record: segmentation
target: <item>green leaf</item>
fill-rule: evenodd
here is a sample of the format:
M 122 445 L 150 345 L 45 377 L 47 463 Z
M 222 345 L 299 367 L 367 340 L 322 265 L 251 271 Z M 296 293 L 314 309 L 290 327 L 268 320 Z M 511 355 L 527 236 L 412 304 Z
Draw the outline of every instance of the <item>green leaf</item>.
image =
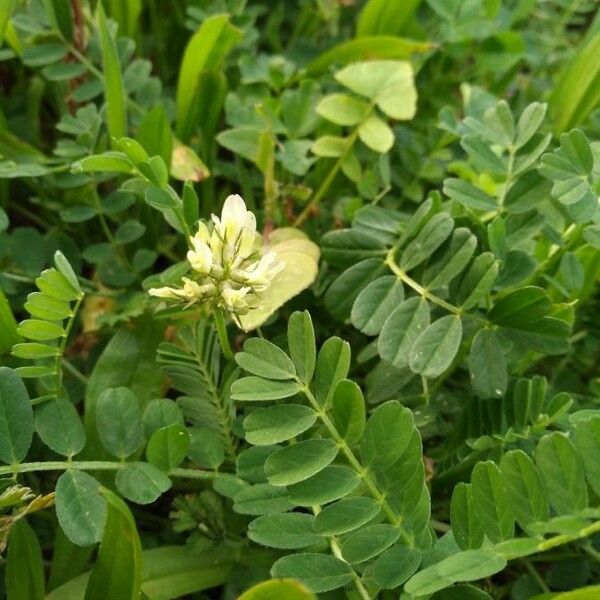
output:
M 375 115 L 370 115 L 358 128 L 358 133 L 359 137 L 364 144 L 376 152 L 384 154 L 390 151 L 394 143 L 394 134 L 390 127 L 382 119 Z
M 358 474 L 353 470 L 345 466 L 337 465 L 330 465 L 311 477 L 305 480 L 288 487 L 289 496 L 295 505 L 310 507 L 319 504 L 325 504 L 343 497 L 350 493 L 359 485 L 360 481 Z
M 409 354 L 409 366 L 414 372 L 419 373 L 425 377 L 432 378 L 439 376 L 449 367 L 457 353 L 462 337 L 462 326 L 461 317 L 454 315 L 446 315 L 427 327 L 416 341 Z
M 379 335 L 385 321 L 394 310 L 404 299 L 404 289 L 401 281 L 394 274 L 378 278 L 367 285 L 358 295 L 352 307 L 351 317 L 353 325 L 367 335 Z
M 571 331 L 571 325 L 563 320 L 551 317 L 544 317 L 535 322 L 521 325 L 517 328 L 512 328 L 505 326 L 500 330 L 505 336 L 516 344 L 529 350 L 535 351 L 546 354 L 561 354 L 565 352 L 569 349 L 569 338 Z
M 143 419 L 144 433 L 147 438 L 151 437 L 154 432 L 163 427 L 173 424 L 184 425 L 183 413 L 180 407 L 172 400 L 164 398 L 153 400 L 148 404 L 143 415 Z
M 507 495 L 500 470 L 492 461 L 478 462 L 472 471 L 471 482 L 474 508 L 486 536 L 495 543 L 512 538 L 514 534 L 514 515 L 512 506 Z
M 484 252 L 475 258 L 468 270 L 464 274 L 460 281 L 457 294 L 461 309 L 468 310 L 478 305 L 483 298 L 490 290 L 498 274 L 499 263 L 491 252 Z
M 469 369 L 474 392 L 482 399 L 502 397 L 506 391 L 508 382 L 506 359 L 496 333 L 493 329 L 482 329 L 474 336 L 469 355 Z
M 382 261 L 376 258 L 372 258 L 358 262 L 341 274 L 332 284 L 328 289 L 325 295 L 325 305 L 329 312 L 336 318 L 340 320 L 346 319 L 350 316 L 352 307 L 360 291 L 371 281 L 376 279 L 385 272 Z
M 516 130 L 516 136 L 514 144 L 516 149 L 523 147 L 533 136 L 538 130 L 544 119 L 546 113 L 547 107 L 546 103 L 533 102 L 524 109 L 517 123 Z
M 32 441 L 33 431 L 33 413 L 28 392 L 19 376 L 11 369 L 7 367 L 0 367 L 0 460 L 10 465 L 15 465 L 22 461 L 26 456 Z
M 413 118 L 416 112 L 417 93 L 414 84 L 414 77 L 412 68 L 409 62 L 388 60 L 357 62 L 346 67 L 335 74 L 335 78 L 343 85 L 355 92 L 370 99 L 389 117 L 400 120 L 409 120 Z
M 108 0 L 107 7 L 110 17 L 116 21 L 122 34 L 131 38 L 136 38 L 138 33 L 140 16 L 142 9 L 142 0 L 126 0 L 124 3 L 119 0 Z
M 355 497 L 340 500 L 325 507 L 316 517 L 314 525 L 315 530 L 321 534 L 329 536 L 343 534 L 354 530 L 366 524 L 378 515 L 380 511 L 380 505 L 374 500 L 367 497 Z
M 361 122 L 365 117 L 369 110 L 369 104 L 364 101 L 346 94 L 335 93 L 325 96 L 316 107 L 316 112 L 322 117 L 333 123 L 344 126 L 352 126 Z
M 117 472 L 115 479 L 116 486 L 119 492 L 127 499 L 138 504 L 148 504 L 152 503 L 156 500 L 165 492 L 171 488 L 172 483 L 165 473 L 151 464 L 140 462 L 129 463 Z
M 333 441 L 325 439 L 309 439 L 287 447 L 279 449 L 269 456 L 265 462 L 264 469 L 270 484 L 280 486 L 289 485 L 303 481 L 321 471 L 334 460 L 338 452 L 338 447 Z
M 51 322 L 35 319 L 29 319 L 21 322 L 17 330 L 19 334 L 29 339 L 43 341 L 57 339 L 63 337 L 64 333 L 62 327 L 58 324 Z
M 512 292 L 497 301 L 492 309 L 489 313 L 490 320 L 499 325 L 503 325 L 514 328 L 531 323 L 538 320 L 549 313 L 552 308 L 552 303 L 547 293 L 541 288 L 532 286 L 519 289 Z
M 534 421 L 538 419 L 545 401 L 547 384 L 545 377 L 536 376 L 530 379 L 523 378 L 516 381 L 513 390 L 513 412 L 522 427 L 525 427 L 528 419 Z
M 441 288 L 448 284 L 464 270 L 470 261 L 475 251 L 477 244 L 477 239 L 467 228 L 458 228 L 453 231 L 452 236 L 442 257 L 429 266 L 425 271 L 423 277 L 423 283 L 428 289 L 433 290 Z
M 56 485 L 56 512 L 60 526 L 70 541 L 79 546 L 89 546 L 101 540 L 107 516 L 107 505 L 102 493 L 100 484 L 91 476 L 81 471 L 67 470 L 59 478 Z
M 532 170 L 527 172 L 513 183 L 506 194 L 504 204 L 508 211 L 512 213 L 523 213 L 533 209 L 550 194 L 551 183 L 540 175 L 537 171 Z
M 34 282 L 42 292 L 53 298 L 67 302 L 71 302 L 79 298 L 80 294 L 69 282 L 63 274 L 54 269 L 46 269 Z
M 197 88 L 202 73 L 219 71 L 226 57 L 241 37 L 242 32 L 230 24 L 230 16 L 226 14 L 218 14 L 207 17 L 188 42 L 185 49 L 179 70 L 176 94 L 177 113 L 176 132 L 179 139 L 186 143 L 194 132 L 199 123 L 201 116 L 195 109 Z
M 442 212 L 433 216 L 423 227 L 416 236 L 406 247 L 402 253 L 400 265 L 403 270 L 408 271 L 417 266 L 430 257 L 444 242 L 449 237 L 452 232 L 454 224 L 452 217 L 447 212 Z
M 316 113 L 316 106 L 320 96 L 320 89 L 316 81 L 309 79 L 302 82 L 297 89 L 285 89 L 281 95 L 281 114 L 282 120 L 290 135 L 290 137 L 295 139 L 302 138 L 312 133 L 321 121 Z
M 16 368 L 15 371 L 20 377 L 24 379 L 29 378 L 35 378 L 50 377 L 55 376 L 55 372 L 52 367 L 40 366 L 25 366 Z
M 17 322 L 14 316 L 13 312 L 4 292 L 0 288 L 0 353 L 5 353 L 11 350 L 16 343 L 18 346 L 21 339 L 17 332 Z
M 537 444 L 535 452 L 535 461 L 548 498 L 552 506 L 559 515 L 573 513 L 586 508 L 588 502 L 586 485 L 581 461 L 571 441 L 563 433 L 556 432 L 543 436 Z
M 120 224 L 117 229 L 114 236 L 116 242 L 120 244 L 125 244 L 130 243 L 140 238 L 145 233 L 146 227 L 136 220 L 131 219 Z
M 75 291 L 82 295 L 83 295 L 77 276 L 70 263 L 61 251 L 57 250 L 54 254 L 53 260 L 56 268 L 65 278 Z
M 597 416 L 577 422 L 574 427 L 574 442 L 582 462 L 587 481 L 596 494 L 600 496 L 600 464 L 598 460 L 600 444 L 600 418 Z
M 462 137 L 460 144 L 467 153 L 475 166 L 480 170 L 502 175 L 506 173 L 507 169 L 507 162 L 505 158 L 498 155 L 485 139 L 477 135 L 466 135 Z M 456 199 L 460 202 L 460 190 Z M 461 180 L 451 180 L 456 182 Z M 453 194 L 446 194 L 450 196 Z
M 164 108 L 161 104 L 157 104 L 154 108 L 146 113 L 139 125 L 136 138 L 143 147 L 149 156 L 159 155 L 166 165 L 170 165 L 173 148 L 173 135 L 169 123 L 168 116 Z
M 190 443 L 190 439 L 188 434 L 182 426 L 177 424 L 172 424 L 156 431 L 149 440 L 146 450 L 146 456 L 149 462 L 163 471 L 167 472 L 178 466 L 184 459 L 187 454 Z
M 166 600 L 172 600 L 183 595 L 193 594 L 223 585 L 227 581 L 233 566 L 233 562 L 230 550 L 216 546 L 205 552 L 192 552 L 185 546 L 175 546 L 171 545 L 142 551 L 143 570 L 142 574 L 143 580 L 142 593 L 151 598 L 162 598 Z M 49 594 L 46 600 L 82 600 L 89 575 L 85 573 L 72 579 Z
M 400 368 L 408 365 L 410 352 L 415 342 L 429 325 L 430 321 L 430 313 L 427 301 L 418 295 L 401 303 L 389 316 L 383 324 L 378 341 L 378 351 L 381 357 L 396 367 Z
M 395 34 L 399 34 L 403 32 L 421 3 L 421 0 L 368 0 L 363 7 L 358 17 L 356 28 L 356 35 L 360 38 L 368 35 Z
M 290 499 L 288 492 L 284 487 L 275 486 L 265 483 L 261 483 L 246 488 L 234 495 L 234 509 L 238 514 L 256 515 L 271 514 L 285 512 L 293 508 L 294 504 Z
M 348 146 L 348 140 L 345 138 L 334 136 L 327 135 L 319 137 L 315 140 L 311 148 L 311 150 L 316 156 L 328 158 L 337 158 L 343 155 Z
M 362 60 L 367 60 L 375 58 L 386 59 L 403 59 L 408 58 L 415 53 L 425 52 L 432 47 L 429 42 L 421 42 L 393 36 L 383 35 L 375 35 L 363 37 L 338 44 L 327 50 L 309 63 L 306 69 L 307 75 L 312 76 L 327 72 L 332 64 L 344 65 Z
M 11 600 L 44 600 L 45 594 L 45 580 L 43 559 L 39 541 L 35 533 L 24 518 L 16 521 L 10 529 L 5 578 L 7 597 Z
M 236 472 L 238 477 L 250 483 L 267 483 L 267 478 L 264 469 L 264 464 L 267 458 L 277 450 L 280 446 L 257 446 L 245 449 L 238 453 L 236 460 Z
M 251 374 L 269 379 L 284 380 L 295 378 L 296 372 L 294 364 L 284 351 L 274 344 L 262 338 L 248 338 L 244 345 L 244 351 L 236 354 L 235 359 L 239 366 Z
M 287 600 L 316 600 L 316 596 L 298 582 L 292 579 L 276 579 L 262 582 L 249 589 L 240 596 L 237 600 L 278 600 L 284 598 Z
M 547 521 L 549 517 L 549 508 L 539 475 L 528 455 L 521 450 L 512 450 L 504 455 L 501 460 L 500 467 L 505 484 L 505 488 L 508 498 L 517 521 L 522 528 L 526 530 L 528 524 L 535 521 Z
M 134 172 L 134 166 L 124 153 L 120 152 L 109 151 L 102 154 L 89 156 L 74 163 L 71 170 L 75 173 L 113 172 L 130 174 Z
M 198 426 L 188 428 L 188 432 L 190 436 L 190 444 L 187 454 L 188 458 L 197 465 L 206 468 L 216 469 L 224 462 L 225 456 L 225 450 L 222 433 L 206 426 Z
M 85 593 L 84 600 L 107 600 L 119 598 L 119 600 L 136 600 L 140 598 L 142 582 L 142 554 L 141 545 L 134 519 L 126 504 L 109 490 L 104 489 L 103 493 L 108 507 L 108 511 L 104 533 L 95 564 L 90 574 Z
M 199 218 L 200 201 L 194 189 L 193 182 L 188 180 L 184 183 L 182 198 L 183 210 L 186 221 L 191 228 L 195 227 Z
M 96 409 L 96 422 L 99 436 L 105 448 L 113 455 L 123 460 L 138 450 L 142 442 L 143 437 L 141 416 L 137 399 L 130 389 L 123 387 L 105 389 L 99 396 Z
M 392 589 L 397 587 L 406 581 L 417 569 L 421 561 L 421 553 L 418 548 L 402 545 L 397 545 L 388 549 L 379 556 L 374 565 L 373 576 L 377 584 L 384 589 Z
M 105 97 L 108 129 L 111 137 L 117 139 L 124 137 L 127 132 L 127 119 L 126 96 L 117 49 L 108 29 L 105 13 L 101 2 L 97 9 L 97 18 L 101 44 L 104 80 L 104 91 Z
M 549 103 L 555 131 L 560 132 L 565 131 L 583 122 L 590 113 L 597 105 L 600 99 L 600 67 L 595 59 L 600 51 L 600 36 L 596 30 L 595 34 L 583 38 L 580 46 L 575 52 L 570 62 L 559 77 L 553 89 Z
M 239 401 L 261 401 L 281 399 L 296 395 L 300 390 L 299 384 L 293 381 L 276 381 L 268 380 L 253 376 L 239 378 L 231 385 L 231 394 L 233 399 Z
M 71 402 L 63 398 L 57 398 L 42 404 L 35 412 L 35 428 L 42 441 L 50 448 L 57 453 L 71 458 L 82 450 L 85 444 L 85 433 L 82 422 L 77 411 Z
M 103 391 L 109 388 L 126 387 L 130 389 L 138 400 L 141 412 L 150 400 L 160 396 L 163 385 L 164 374 L 158 366 L 156 360 L 156 352 L 158 344 L 164 337 L 164 330 L 162 325 L 143 320 L 136 329 L 122 328 L 113 336 L 96 362 L 86 390 L 84 422 L 86 429 L 87 442 L 84 454 L 89 459 L 99 460 L 109 456 L 100 441 L 96 421 L 96 410 L 98 398 Z
M 417 596 L 431 594 L 457 582 L 475 581 L 492 575 L 502 570 L 506 565 L 506 560 L 491 550 L 479 549 L 477 550 L 468 550 L 454 554 L 420 571 L 405 584 L 404 591 Z
M 331 402 L 336 385 L 347 376 L 350 366 L 351 353 L 349 344 L 337 337 L 331 337 L 324 343 L 319 351 L 317 358 L 314 380 L 314 392 L 317 399 L 322 406 L 328 406 Z
M 312 321 L 308 311 L 295 311 L 290 317 L 288 321 L 288 343 L 290 355 L 294 364 L 299 378 L 305 383 L 309 383 L 312 379 L 315 367 L 316 358 L 315 334 Z
M 364 259 L 371 258 L 379 256 L 383 257 L 386 252 L 386 247 L 384 241 L 376 237 L 370 232 L 368 233 L 352 228 L 350 229 L 332 230 L 323 235 L 321 239 L 321 245 L 323 249 L 323 257 L 333 266 L 347 268 Z M 384 234 L 379 230 L 378 234 Z
M 478 548 L 482 545 L 484 538 L 484 534 L 481 521 L 474 505 L 472 485 L 460 481 L 454 488 L 451 499 L 450 506 L 450 517 L 453 535 L 459 547 L 464 550 Z
M 355 383 L 349 380 L 345 379 L 338 382 L 333 392 L 331 413 L 333 422 L 339 434 L 351 445 L 357 444 L 362 438 L 365 427 L 366 414 L 365 403 L 360 387 Z
M 33 68 L 40 67 L 60 61 L 67 55 L 68 50 L 64 45 L 56 43 L 48 43 L 31 46 L 25 49 L 22 55 L 22 59 L 25 65 Z
M 296 404 L 283 404 L 272 406 L 252 412 L 244 420 L 243 425 L 247 441 L 255 445 L 270 445 L 288 440 L 302 433 L 311 427 L 317 419 L 317 415 L 311 408 Z
M 34 292 L 28 295 L 24 308 L 34 317 L 39 319 L 51 321 L 59 321 L 71 316 L 71 309 L 68 303 L 54 298 L 40 292 Z
M 444 179 L 443 193 L 450 198 L 458 202 L 467 208 L 476 210 L 487 211 L 495 211 L 497 208 L 496 200 L 482 190 L 463 180 L 454 178 Z
M 352 564 L 360 563 L 373 558 L 378 555 L 390 546 L 398 539 L 400 532 L 398 528 L 389 524 L 381 523 L 364 527 L 350 534 L 344 538 L 341 544 L 341 552 L 344 559 Z
M 315 517 L 312 515 L 293 512 L 260 516 L 248 525 L 248 537 L 255 542 L 268 547 L 284 549 L 296 549 L 314 545 L 322 541 L 323 536 L 315 531 L 314 526 Z
M 150 206 L 158 210 L 169 210 L 179 208 L 179 203 L 175 197 L 170 193 L 168 191 L 155 186 L 149 186 L 146 190 L 144 197 L 145 202 Z
M 290 577 L 298 580 L 316 594 L 336 589 L 344 586 L 352 580 L 352 570 L 347 563 L 330 555 L 315 553 L 302 553 L 285 556 L 276 561 L 271 568 L 271 576 L 276 577 Z
M 55 357 L 59 354 L 59 350 L 57 346 L 50 346 L 45 344 L 35 343 L 17 343 L 12 348 L 12 355 L 20 358 L 33 359 Z
M 394 465 L 407 448 L 413 433 L 413 419 L 411 411 L 405 408 L 397 401 L 390 401 L 377 407 L 373 412 L 367 422 L 363 439 L 360 446 L 360 453 L 365 466 L 377 469 L 384 470 Z

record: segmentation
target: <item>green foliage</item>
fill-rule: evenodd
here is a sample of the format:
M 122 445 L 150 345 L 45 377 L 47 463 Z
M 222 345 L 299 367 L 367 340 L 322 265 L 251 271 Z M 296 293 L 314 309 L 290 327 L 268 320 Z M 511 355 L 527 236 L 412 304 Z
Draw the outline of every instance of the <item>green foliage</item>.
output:
M 0 596 L 13 600 L 174 600 L 181 598 L 331 600 L 592 598 L 600 575 L 600 458 L 598 290 L 600 274 L 600 96 L 598 59 L 600 20 L 595 1 L 392 0 L 275 2 L 227 0 L 190 0 L 174 3 L 137 0 L 7 0 L 0 4 L 0 549 L 5 558 Z

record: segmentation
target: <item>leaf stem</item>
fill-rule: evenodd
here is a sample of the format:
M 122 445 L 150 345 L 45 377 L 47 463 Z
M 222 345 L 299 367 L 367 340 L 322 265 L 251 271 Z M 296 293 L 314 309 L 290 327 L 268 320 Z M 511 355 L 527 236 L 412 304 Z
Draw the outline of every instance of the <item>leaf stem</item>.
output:
M 62 393 L 62 385 L 63 377 L 62 362 L 69 336 L 71 331 L 84 296 L 83 292 L 81 292 L 72 310 L 66 326 L 65 328 L 63 337 L 60 343 L 57 356 L 55 358 L 55 397 L 60 397 Z
M 520 560 L 525 566 L 527 570 L 535 581 L 543 593 L 549 593 L 550 591 L 545 581 L 540 575 L 536 569 L 528 559 L 524 558 Z
M 227 333 L 224 315 L 222 309 L 217 308 L 214 312 L 214 316 L 215 324 L 221 348 L 224 356 L 229 361 L 233 359 L 233 351 L 232 351 Z
M 400 280 L 422 296 L 453 314 L 460 316 L 463 314 L 462 309 L 453 305 L 438 297 L 422 286 L 408 275 L 394 260 L 394 255 L 396 251 L 396 247 L 393 247 L 388 253 L 385 260 L 386 264 L 390 269 Z
M 363 481 L 372 497 L 381 505 L 382 509 L 390 523 L 399 529 L 401 538 L 403 542 L 409 545 L 414 545 L 413 535 L 402 526 L 402 517 L 396 513 L 394 509 L 387 500 L 384 493 L 380 491 L 374 479 L 369 471 L 362 465 L 346 442 L 336 429 L 334 425 L 307 385 L 300 382 L 303 392 L 333 439 L 341 450 L 352 467 L 358 474 Z
M 321 200 L 327 191 L 341 167 L 345 159 L 352 148 L 358 136 L 358 126 L 347 139 L 346 145 L 343 151 L 331 168 L 327 175 L 306 206 L 293 223 L 293 227 L 299 227 L 308 217 L 315 207 Z
M 125 462 L 99 461 L 47 461 L 43 462 L 34 462 L 11 465 L 0 466 L 0 476 L 7 475 L 16 475 L 20 473 L 47 471 L 77 470 L 86 471 L 116 471 L 125 467 L 129 463 Z M 182 468 L 176 468 L 169 471 L 168 475 L 172 477 L 187 479 L 211 479 L 219 474 L 215 472 Z

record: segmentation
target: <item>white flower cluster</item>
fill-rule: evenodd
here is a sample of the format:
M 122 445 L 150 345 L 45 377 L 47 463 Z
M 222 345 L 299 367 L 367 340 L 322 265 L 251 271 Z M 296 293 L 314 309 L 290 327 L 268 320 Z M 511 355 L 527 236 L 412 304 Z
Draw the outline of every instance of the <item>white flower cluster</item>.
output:
M 198 302 L 211 302 L 215 305 L 235 314 L 244 314 L 258 303 L 260 296 L 270 285 L 274 277 L 283 269 L 284 265 L 272 250 L 264 254 L 260 239 L 256 234 L 256 220 L 254 214 L 246 209 L 245 201 L 238 195 L 230 195 L 225 201 L 220 218 L 212 214 L 212 231 L 201 221 L 197 232 L 190 240 L 193 248 L 186 253 L 193 272 L 193 278 L 182 277 L 182 288 L 163 287 L 149 289 L 150 295 L 162 298 L 184 301 L 190 304 Z

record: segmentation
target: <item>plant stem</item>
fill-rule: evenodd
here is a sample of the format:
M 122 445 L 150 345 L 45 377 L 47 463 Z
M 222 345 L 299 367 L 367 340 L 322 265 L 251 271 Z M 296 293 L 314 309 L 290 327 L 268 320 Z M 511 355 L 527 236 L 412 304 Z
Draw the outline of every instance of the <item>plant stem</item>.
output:
M 68 360 L 63 357 L 62 362 L 63 367 L 68 371 L 76 378 L 84 384 L 87 385 L 90 379 L 80 371 Z
M 348 137 L 346 145 L 343 152 L 339 157 L 330 170 L 327 175 L 306 206 L 296 219 L 293 225 L 295 227 L 299 227 L 307 218 L 315 207 L 321 200 L 327 191 L 341 167 L 345 159 L 352 148 L 358 136 L 358 126 L 353 133 Z
M 63 337 L 58 348 L 58 353 L 55 359 L 55 397 L 60 397 L 62 393 L 62 383 L 63 379 L 62 362 L 62 358 L 65 352 L 69 336 L 74 323 L 75 319 L 84 297 L 83 293 L 80 294 L 74 306 L 65 328 Z
M 42 462 L 21 463 L 16 465 L 0 466 L 0 476 L 7 475 L 11 475 L 15 476 L 20 473 L 47 471 L 80 470 L 85 471 L 114 471 L 119 470 L 127 466 L 128 462 L 96 461 L 48 461 Z M 174 468 L 167 474 L 172 477 L 192 479 L 211 479 L 219 474 L 215 472 L 182 468 Z
M 232 360 L 234 355 L 229 342 L 224 315 L 222 310 L 217 308 L 214 313 L 215 324 L 221 348 L 223 354 L 227 360 Z
M 320 405 L 308 386 L 299 381 L 302 386 L 302 390 L 312 407 L 318 415 L 324 425 L 333 439 L 341 450 L 352 467 L 357 473 L 363 481 L 372 497 L 381 505 L 382 509 L 390 523 L 399 529 L 401 538 L 403 542 L 409 545 L 414 545 L 414 540 L 412 535 L 402 525 L 402 517 L 396 513 L 394 509 L 387 500 L 384 493 L 381 492 L 372 476 L 367 469 L 362 465 L 344 439 L 338 432 L 326 413 L 324 408 Z
M 541 591 L 545 593 L 551 592 L 546 583 L 535 568 L 528 559 L 524 558 L 523 557 L 522 562 L 525 566 L 530 574 L 536 582 L 539 587 L 540 587 Z
M 389 251 L 385 261 L 392 272 L 404 283 L 410 287 L 423 297 L 438 305 L 448 311 L 458 316 L 462 316 L 462 310 L 459 308 L 445 301 L 432 293 L 410 277 L 407 274 L 394 260 L 394 256 L 396 249 L 395 247 Z

